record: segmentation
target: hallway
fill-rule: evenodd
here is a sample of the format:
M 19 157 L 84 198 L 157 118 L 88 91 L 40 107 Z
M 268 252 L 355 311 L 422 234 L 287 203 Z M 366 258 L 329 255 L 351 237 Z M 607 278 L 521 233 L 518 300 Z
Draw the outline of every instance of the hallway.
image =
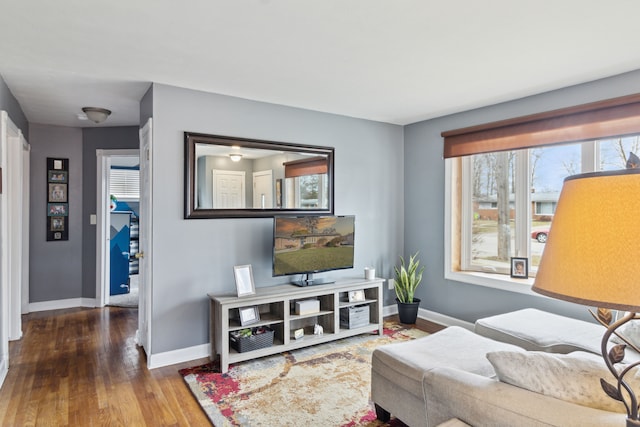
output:
M 91 309 L 81 308 L 32 313 L 23 316 L 24 339 L 10 343 L 10 370 L 0 393 L 0 426 L 42 425 L 65 426 L 207 426 L 209 422 L 178 373 L 178 369 L 209 361 L 203 359 L 148 371 L 143 350 L 135 345 L 134 337 L 137 326 L 137 309 L 107 307 Z

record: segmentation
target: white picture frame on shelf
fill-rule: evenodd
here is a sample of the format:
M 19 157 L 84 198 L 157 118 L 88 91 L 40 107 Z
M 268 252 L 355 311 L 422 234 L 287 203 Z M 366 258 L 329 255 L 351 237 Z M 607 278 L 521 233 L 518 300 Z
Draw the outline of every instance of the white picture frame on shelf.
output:
M 257 305 L 252 307 L 243 307 L 238 309 L 239 311 L 240 322 L 241 326 L 245 326 L 256 323 L 260 321 L 260 316 L 259 311 Z
M 348 294 L 348 300 L 350 303 L 355 302 L 365 301 L 365 295 L 364 290 L 355 290 L 353 291 L 349 291 Z
M 242 265 L 238 266 L 234 266 L 234 272 L 235 280 L 237 291 L 237 296 L 240 297 L 255 294 L 255 286 L 253 278 L 252 269 L 251 265 Z

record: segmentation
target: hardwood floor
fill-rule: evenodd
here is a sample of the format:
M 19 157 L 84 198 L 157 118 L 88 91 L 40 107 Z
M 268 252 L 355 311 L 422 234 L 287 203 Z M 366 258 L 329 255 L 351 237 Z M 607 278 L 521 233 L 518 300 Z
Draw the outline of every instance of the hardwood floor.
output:
M 23 339 L 10 343 L 10 370 L 0 392 L 0 426 L 205 426 L 211 424 L 178 373 L 179 369 L 209 362 L 207 358 L 151 370 L 146 369 L 146 358 L 142 349 L 135 346 L 134 337 L 137 326 L 137 309 L 106 307 L 101 309 L 72 309 L 33 313 L 23 316 Z M 435 332 L 443 327 L 419 319 L 417 327 L 428 332 Z

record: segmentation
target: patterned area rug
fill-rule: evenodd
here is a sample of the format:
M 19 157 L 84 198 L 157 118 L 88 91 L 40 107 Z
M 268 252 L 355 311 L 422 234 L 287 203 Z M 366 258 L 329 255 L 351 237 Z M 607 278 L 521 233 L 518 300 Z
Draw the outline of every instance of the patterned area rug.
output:
M 426 336 L 426 332 L 394 323 L 384 323 L 384 336 L 372 335 L 362 335 L 233 365 L 226 374 L 221 374 L 214 363 L 181 370 L 181 374 L 205 412 L 216 427 L 231 426 L 271 427 L 276 426 L 337 426 L 352 427 L 361 426 L 375 427 L 403 425 L 398 421 L 392 419 L 390 424 L 379 422 L 376 418 L 373 404 L 370 400 L 371 354 L 376 347 L 394 342 L 399 342 Z

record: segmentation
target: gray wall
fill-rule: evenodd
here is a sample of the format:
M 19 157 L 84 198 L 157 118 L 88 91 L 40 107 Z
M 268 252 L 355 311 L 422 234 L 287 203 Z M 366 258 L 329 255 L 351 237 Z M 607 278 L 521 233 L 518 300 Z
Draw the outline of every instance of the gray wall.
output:
M 83 236 L 81 219 L 82 215 L 83 170 L 82 163 L 82 129 L 65 127 L 31 124 L 29 132 L 31 149 L 30 166 L 31 191 L 30 198 L 30 303 L 82 297 L 82 250 Z M 69 241 L 46 241 L 47 173 L 46 157 L 65 158 L 69 159 Z
M 403 248 L 403 127 L 228 97 L 155 84 L 152 91 L 144 97 L 152 97 L 154 128 L 153 155 L 153 247 L 152 354 L 208 343 L 208 293 L 235 293 L 233 265 L 252 264 L 256 287 L 285 283 L 286 278 L 271 278 L 272 218 L 183 220 L 183 195 L 184 131 L 335 147 L 336 214 L 356 214 L 356 248 L 354 269 L 322 274 L 337 277 L 362 277 L 364 266 L 375 266 L 380 274 L 389 277 L 394 261 Z M 148 100 L 144 108 L 148 112 Z
M 96 225 L 90 225 L 90 214 L 96 214 L 97 170 L 97 164 L 96 149 L 112 150 L 123 149 L 139 149 L 139 127 L 133 126 L 128 127 L 116 127 L 88 128 L 82 129 L 83 169 L 83 187 L 82 218 L 81 216 L 83 234 L 82 249 L 82 296 L 86 298 L 95 298 L 96 282 Z
M 413 124 L 405 127 L 405 151 L 404 155 L 405 177 L 405 254 L 420 250 L 422 259 L 426 265 L 424 281 L 416 295 L 422 299 L 421 307 L 471 322 L 481 317 L 528 307 L 534 307 L 587 320 L 591 320 L 584 307 L 539 296 L 532 296 L 444 280 L 444 179 L 443 138 L 439 135 L 443 131 L 571 106 L 640 92 L 640 70 L 618 76 L 493 106 Z
M 2 77 L 0 75 L 0 110 L 7 111 L 8 115 L 16 126 L 23 132 L 25 139 L 29 140 L 29 131 L 28 122 L 21 108 L 16 99 L 11 92 Z

